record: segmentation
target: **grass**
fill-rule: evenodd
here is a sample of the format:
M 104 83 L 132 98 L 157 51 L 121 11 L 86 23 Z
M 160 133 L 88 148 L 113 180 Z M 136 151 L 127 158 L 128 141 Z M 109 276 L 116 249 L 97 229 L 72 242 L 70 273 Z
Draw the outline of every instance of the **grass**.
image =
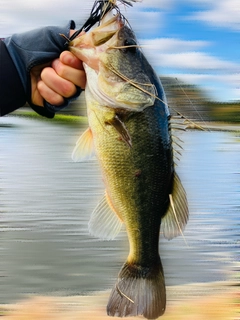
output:
M 15 115 L 19 117 L 22 117 L 34 119 L 51 122 L 52 123 L 59 123 L 69 125 L 80 125 L 84 124 L 84 125 L 88 123 L 87 117 L 81 116 L 71 115 L 59 114 L 55 114 L 55 116 L 53 119 L 49 119 L 45 117 L 39 116 L 36 112 L 29 110 L 26 109 L 20 110 L 21 109 L 17 110 L 11 115 Z

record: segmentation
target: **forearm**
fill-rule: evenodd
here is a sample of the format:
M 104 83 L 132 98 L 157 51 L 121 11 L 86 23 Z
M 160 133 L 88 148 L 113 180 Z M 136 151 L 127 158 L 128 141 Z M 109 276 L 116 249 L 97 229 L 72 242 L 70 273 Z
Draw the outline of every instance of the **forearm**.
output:
M 13 62 L 3 41 L 0 40 L 0 116 L 7 114 L 23 106 L 26 102 L 27 98 L 21 81 L 17 70 Z

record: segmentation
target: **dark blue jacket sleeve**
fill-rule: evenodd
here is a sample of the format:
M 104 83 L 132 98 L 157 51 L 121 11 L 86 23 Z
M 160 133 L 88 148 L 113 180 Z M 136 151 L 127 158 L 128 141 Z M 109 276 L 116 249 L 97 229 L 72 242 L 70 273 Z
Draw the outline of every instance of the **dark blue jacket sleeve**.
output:
M 62 51 L 67 50 L 66 41 L 60 34 L 68 36 L 70 29 L 75 29 L 75 23 L 71 19 L 66 26 L 61 27 L 53 26 L 41 28 L 18 34 L 14 34 L 1 42 L 1 55 L 0 59 L 1 63 L 0 68 L 0 79 L 1 83 L 0 90 L 0 98 L 1 102 L 0 109 L 0 114 L 3 115 L 12 111 L 22 106 L 27 101 L 34 111 L 49 118 L 54 117 L 55 113 L 68 106 L 71 101 L 79 96 L 81 89 L 77 87 L 77 93 L 72 97 L 64 99 L 64 103 L 60 106 L 54 106 L 45 101 L 44 102 L 44 107 L 34 105 L 32 101 L 31 78 L 31 69 L 36 66 L 42 65 L 50 62 L 59 57 Z M 10 64 L 12 68 L 8 68 Z
M 3 41 L 0 40 L 0 116 L 5 115 L 21 107 L 26 103 L 27 98 L 20 78 L 17 70 L 13 62 Z

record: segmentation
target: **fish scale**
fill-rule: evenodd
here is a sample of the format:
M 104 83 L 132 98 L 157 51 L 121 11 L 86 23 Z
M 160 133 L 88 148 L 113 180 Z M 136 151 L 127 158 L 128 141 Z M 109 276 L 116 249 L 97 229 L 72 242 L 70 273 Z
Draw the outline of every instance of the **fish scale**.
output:
M 70 50 L 78 57 L 83 60 L 87 78 L 87 85 L 85 91 L 88 113 L 89 128 L 80 138 L 73 153 L 73 160 L 86 160 L 93 154 L 92 148 L 94 148 L 101 169 L 106 191 L 104 198 L 93 211 L 89 224 L 90 232 L 94 235 L 107 239 L 113 239 L 121 228 L 121 223 L 125 224 L 129 242 L 129 255 L 118 275 L 118 279 L 110 295 L 107 310 L 108 315 L 120 317 L 142 315 L 149 319 L 155 319 L 164 313 L 166 306 L 166 293 L 163 269 L 159 253 L 159 238 L 160 228 L 166 238 L 170 239 L 182 233 L 188 219 L 188 209 L 186 195 L 174 168 L 169 111 L 161 82 L 137 45 L 133 47 L 125 44 L 137 43 L 134 33 L 118 16 L 112 16 L 108 13 L 99 26 L 88 33 L 70 42 Z M 93 43 L 96 38 L 98 43 Z
M 161 217 L 165 213 L 168 202 L 168 195 L 171 185 L 171 176 L 173 169 L 173 165 L 171 159 L 172 154 L 170 140 L 168 131 L 165 132 L 167 142 L 163 144 L 164 133 L 159 134 L 161 126 L 158 124 L 164 119 L 158 119 L 160 115 L 159 111 L 161 103 L 159 101 L 159 105 L 147 108 L 143 112 L 131 115 L 125 123 L 130 135 L 133 139 L 131 149 L 123 141 L 119 140 L 119 136 L 114 127 L 105 124 L 105 113 L 104 109 L 99 110 L 91 113 L 89 117 L 89 125 L 92 131 L 94 139 L 94 143 L 102 170 L 107 192 L 115 210 L 122 218 L 126 225 L 127 230 L 132 253 L 136 264 L 142 264 L 151 265 L 151 260 L 156 261 L 159 259 L 158 252 L 158 239 Z M 136 176 L 136 170 L 142 172 Z M 150 126 L 152 130 L 146 130 Z M 162 147 L 168 144 L 168 148 Z M 134 231 L 140 229 L 140 233 Z M 101 129 L 106 126 L 105 130 Z

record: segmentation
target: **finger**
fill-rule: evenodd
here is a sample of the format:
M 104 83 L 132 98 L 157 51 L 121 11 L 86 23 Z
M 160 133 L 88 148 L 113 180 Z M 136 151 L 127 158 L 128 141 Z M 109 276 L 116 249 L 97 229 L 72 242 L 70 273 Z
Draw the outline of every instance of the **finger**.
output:
M 43 99 L 37 88 L 38 81 L 42 80 L 41 79 L 40 75 L 44 67 L 51 66 L 51 62 L 49 63 L 43 64 L 39 66 L 35 66 L 31 69 L 30 73 L 31 79 L 31 90 L 32 94 L 31 95 L 31 99 L 32 103 L 39 106 L 43 106 Z
M 37 83 L 36 85 L 36 91 L 35 89 L 32 93 L 31 100 L 32 103 L 38 106 L 42 106 L 43 108 L 43 98 L 40 93 L 37 87 L 38 85 Z
M 55 70 L 52 68 L 46 68 L 42 71 L 41 76 L 41 78 L 44 83 L 53 91 L 58 94 L 66 98 L 68 98 L 74 95 L 75 94 L 77 90 L 75 85 L 70 81 L 65 79 L 57 74 Z
M 82 87 L 80 88 L 84 89 L 86 85 L 86 78 L 85 71 L 81 70 L 83 69 L 78 69 L 65 64 L 60 61 L 60 59 L 53 60 L 52 67 L 61 78 L 65 78 L 64 79 L 69 81 L 77 86 Z M 81 61 L 77 59 L 77 60 L 81 62 Z
M 60 105 L 64 103 L 64 99 L 61 95 L 57 93 L 45 84 L 44 81 L 40 80 L 38 83 L 37 88 L 38 86 L 38 90 L 42 97 L 44 99 L 51 104 L 56 106 Z
M 83 70 L 83 65 L 81 60 L 80 60 L 74 55 L 69 51 L 63 51 L 60 56 L 59 58 L 62 63 L 76 69 Z

